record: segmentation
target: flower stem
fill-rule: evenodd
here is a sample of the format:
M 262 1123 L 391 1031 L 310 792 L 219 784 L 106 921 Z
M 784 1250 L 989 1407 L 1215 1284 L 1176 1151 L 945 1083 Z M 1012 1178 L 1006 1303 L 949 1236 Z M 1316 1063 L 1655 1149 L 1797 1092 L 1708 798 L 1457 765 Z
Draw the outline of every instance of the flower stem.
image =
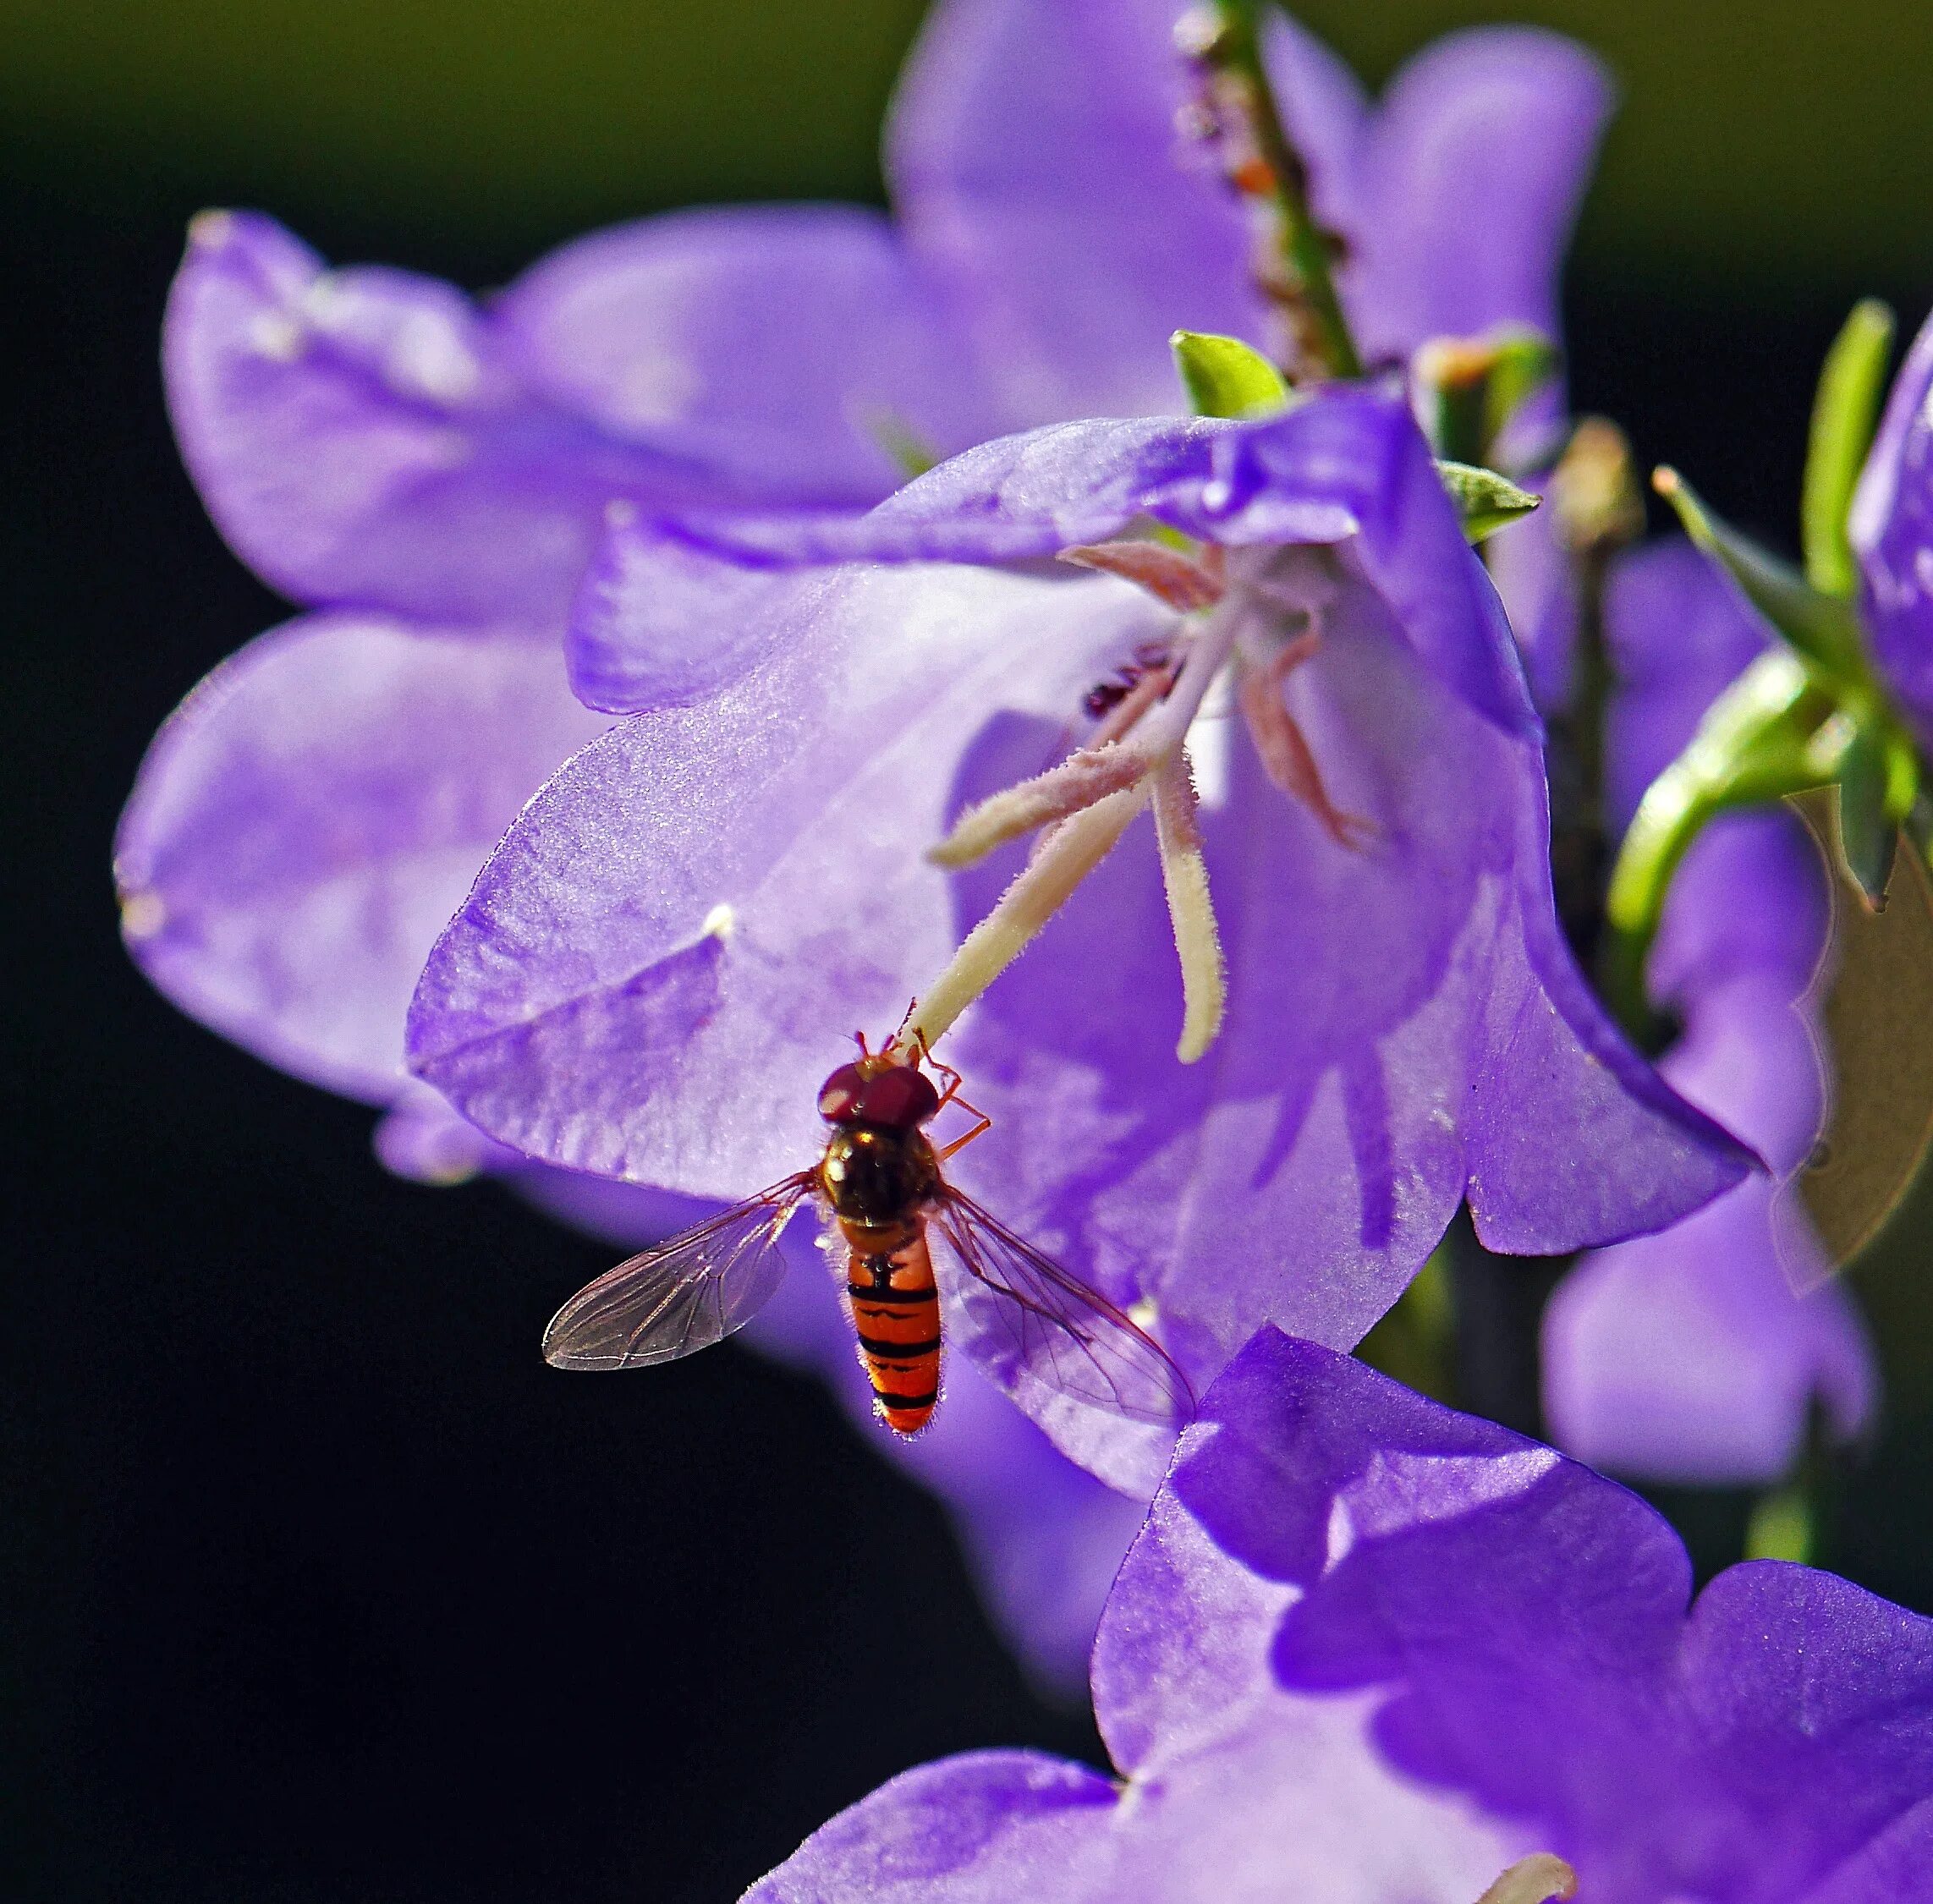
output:
M 1292 380 L 1360 376 L 1363 366 L 1335 288 L 1331 266 L 1329 236 L 1318 226 L 1310 206 L 1306 167 L 1285 131 L 1261 52 L 1255 0 L 1207 0 L 1178 27 L 1178 42 L 1202 74 L 1208 116 L 1224 147 L 1226 174 L 1239 193 L 1268 209 L 1271 228 L 1259 276 L 1263 291 L 1281 310 L 1288 332 L 1282 367 Z

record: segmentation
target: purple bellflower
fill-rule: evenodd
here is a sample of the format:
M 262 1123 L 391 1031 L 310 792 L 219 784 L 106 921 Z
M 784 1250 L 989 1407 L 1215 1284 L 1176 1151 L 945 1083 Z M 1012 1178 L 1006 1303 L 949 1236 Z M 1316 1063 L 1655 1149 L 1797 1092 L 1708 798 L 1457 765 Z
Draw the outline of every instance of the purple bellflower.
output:
M 1601 1904 L 1886 1904 L 1922 1895 L 1933 1842 L 1933 1624 L 1830 1575 L 1776 1561 L 1734 1566 L 1694 1598 L 1687 1554 L 1667 1523 L 1638 1498 L 1544 1446 L 1430 1402 L 1343 1357 L 1265 1331 L 1211 1389 L 1111 1594 L 1094 1652 L 1093 1704 L 1114 1773 L 1024 1751 L 975 1752 L 905 1773 L 835 1819 L 746 1895 L 749 1904 L 1530 1904 L 1573 1896 Z
M 1770 1485 L 1792 1471 L 1815 1398 L 1832 1433 L 1850 1440 L 1870 1422 L 1877 1381 L 1856 1310 L 1837 1285 L 1788 1182 L 1813 1150 L 1826 1111 L 1815 979 L 1826 952 L 1829 917 L 1823 863 L 1799 822 L 1787 812 L 1765 811 L 1718 820 L 1699 839 L 1673 881 L 1650 963 L 1649 993 L 1681 1021 L 1683 1033 L 1659 1067 L 1676 1088 L 1752 1144 L 1770 1166 L 1678 1225 L 1588 1255 L 1558 1289 L 1546 1314 L 1544 1340 L 1545 1408 L 1557 1440 L 1590 1464 L 1654 1481 Z M 1616 677 L 1606 732 L 1606 804 L 1613 827 L 1627 825 L 1645 789 L 1689 742 L 1708 705 L 1768 646 L 1768 635 L 1721 574 L 1688 544 L 1672 540 L 1625 557 L 1612 573 L 1605 614 Z
M 712 1195 L 751 1192 L 799 1167 L 815 1147 L 815 1089 L 845 1025 L 892 1026 L 917 994 L 911 1029 L 936 1039 L 1070 893 L 1047 939 L 964 1024 L 954 1054 L 994 1128 L 961 1160 L 961 1175 L 1123 1306 L 1148 1305 L 1169 1348 L 1203 1385 L 1265 1320 L 1346 1347 L 1393 1301 L 1465 1199 L 1486 1242 L 1548 1254 L 1662 1227 L 1739 1180 L 1744 1154 L 1630 1051 L 1590 997 L 1559 934 L 1551 900 L 1540 736 L 1508 629 L 1399 391 L 1332 387 L 1268 420 L 1159 420 L 1067 425 L 988 444 L 936 469 L 863 519 L 713 521 L 705 533 L 744 559 L 910 565 L 765 576 L 764 656 L 709 700 L 623 722 L 557 776 L 510 830 L 430 960 L 410 1017 L 412 1067 L 486 1131 L 567 1166 Z M 1152 1491 L 1172 1437 L 1030 1392 L 1024 1369 L 990 1368 L 1071 1456 L 1126 1490 Z M 1161 685 L 1110 738 L 1058 760 L 1087 686 L 1139 654 Z M 1024 562 L 1071 550 L 1119 573 L 1061 582 L 950 565 Z M 1147 519 L 1194 540 L 1201 557 L 1121 535 Z M 633 524 L 618 560 L 648 573 L 662 538 Z M 592 588 L 585 639 L 612 640 L 609 593 Z M 1207 889 L 1232 929 L 1224 979 Z M 1048 829 L 1024 871 L 1008 842 Z
M 387 1108 L 376 1148 L 393 1169 L 436 1182 L 490 1169 L 583 1226 L 626 1242 L 661 1232 L 681 1205 L 530 1161 L 493 1143 L 401 1069 L 403 1007 L 429 946 L 495 839 L 552 768 L 606 725 L 567 698 L 555 661 L 569 598 L 609 508 L 861 508 L 888 492 L 909 448 L 936 453 L 1057 415 L 1160 410 L 1178 400 L 1161 342 L 1176 326 L 1258 329 L 1242 217 L 1206 169 L 1176 165 L 1175 112 L 1185 97 L 1167 0 L 949 0 L 936 8 L 900 87 L 887 152 L 898 221 L 837 206 L 709 211 L 652 219 L 568 244 L 481 306 L 443 283 L 387 269 L 333 270 L 266 217 L 216 213 L 200 222 L 170 305 L 164 353 L 170 407 L 189 469 L 219 527 L 246 562 L 309 611 L 225 663 L 157 738 L 116 842 L 128 941 L 146 970 L 182 1008 L 294 1074 Z M 1411 64 L 1372 108 L 1353 79 L 1307 35 L 1276 22 L 1269 56 L 1326 222 L 1348 237 L 1343 295 L 1370 351 L 1395 357 L 1430 336 L 1514 321 L 1555 331 L 1555 269 L 1608 102 L 1595 63 L 1554 36 L 1507 30 L 1453 36 Z M 969 1523 L 989 1597 L 1050 1676 L 1076 1662 L 1129 1522 L 1011 1411 L 975 1407 L 958 1380 L 933 1433 L 910 1451 L 894 1446 Z M 799 1277 L 751 1336 L 772 1352 L 818 1365 L 862 1409 L 848 1347 L 816 1281 Z M 686 622 L 675 675 L 685 687 L 738 663 Z M 1032 1495 L 1063 1504 L 1022 1528 L 1003 1501 Z M 1041 1532 L 1082 1530 L 1079 1547 L 1051 1565 Z M 660 628 L 674 645 L 673 601 L 659 595 Z M 700 601 L 716 645 L 717 596 Z

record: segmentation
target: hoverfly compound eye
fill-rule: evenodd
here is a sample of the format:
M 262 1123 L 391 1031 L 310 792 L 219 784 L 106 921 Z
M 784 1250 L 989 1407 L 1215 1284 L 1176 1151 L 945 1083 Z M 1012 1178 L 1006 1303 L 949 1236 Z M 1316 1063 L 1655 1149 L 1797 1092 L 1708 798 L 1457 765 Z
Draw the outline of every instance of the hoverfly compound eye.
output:
M 840 1066 L 824 1081 L 818 1096 L 818 1111 L 822 1118 L 837 1125 L 859 1121 L 859 1106 L 867 1089 L 867 1080 L 859 1064 L 850 1063 Z
M 940 1106 L 937 1092 L 928 1077 L 911 1065 L 896 1064 L 866 1079 L 855 1112 L 858 1121 L 899 1131 L 913 1130 L 936 1115 Z

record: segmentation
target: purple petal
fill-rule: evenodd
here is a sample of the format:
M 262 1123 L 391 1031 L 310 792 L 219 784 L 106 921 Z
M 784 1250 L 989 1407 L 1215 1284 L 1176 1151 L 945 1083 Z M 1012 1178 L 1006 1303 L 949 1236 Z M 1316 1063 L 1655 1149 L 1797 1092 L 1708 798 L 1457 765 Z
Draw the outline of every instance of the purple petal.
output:
M 1204 826 L 1232 963 L 1229 1022 L 1212 1062 L 1188 1068 L 1172 1055 L 1180 1005 L 1172 941 L 1150 842 L 1134 832 L 958 1033 L 971 1093 L 996 1125 L 958 1163 L 962 1184 L 1118 1301 L 1155 1296 L 1167 1341 L 1205 1380 L 1267 1318 L 1344 1345 L 1355 1340 L 1414 1272 L 1467 1189 L 1489 1234 L 1514 1248 L 1549 1252 L 1660 1226 L 1738 1179 L 1738 1151 L 1617 1042 L 1570 965 L 1552 919 L 1539 754 L 1460 703 L 1419 659 L 1374 593 L 1355 584 L 1293 692 L 1337 800 L 1381 829 L 1367 852 L 1348 853 L 1273 788 L 1231 734 L 1225 793 L 1211 789 Z M 739 1197 L 799 1167 L 821 1142 L 812 1103 L 849 1027 L 889 1028 L 997 894 L 1012 866 L 992 862 L 948 884 L 918 857 L 963 805 L 1041 766 L 1062 749 L 1084 690 L 1167 622 L 1124 584 L 1101 579 L 1050 583 L 966 571 L 870 571 L 799 598 L 760 666 L 704 708 L 637 717 L 580 756 L 526 811 L 430 961 L 412 1021 L 413 1064 L 485 1129 L 552 1161 L 714 1196 Z M 1151 1489 L 1162 1451 L 1096 1410 L 1043 1423 L 1067 1453 L 1123 1488 Z
M 402 1033 L 407 1002 L 425 956 L 494 842 L 544 776 L 606 725 L 569 697 L 552 650 L 519 639 L 453 637 L 374 617 L 338 614 L 301 618 L 260 638 L 214 672 L 159 732 L 142 768 L 116 839 L 115 869 L 130 952 L 153 982 L 186 1012 L 282 1068 L 353 1096 L 387 1103 L 404 1084 Z
M 1513 643 L 1480 567 L 1469 550 L 1406 403 L 1393 391 L 1360 387 L 1326 391 L 1278 418 L 1251 425 L 1205 419 L 1072 423 L 998 440 L 942 464 L 861 519 L 695 520 L 684 532 L 737 560 L 776 566 L 844 561 L 1008 562 L 1051 556 L 1071 546 L 1107 540 L 1139 516 L 1150 515 L 1190 535 L 1231 547 L 1337 541 L 1354 536 L 1359 558 L 1419 650 L 1474 706 L 1502 726 L 1528 734 L 1537 727 Z
M 1352 261 L 1344 274 L 1344 294 L 1367 359 L 1403 358 L 1432 335 L 1473 335 L 1502 322 L 1521 322 L 1557 336 L 1558 272 L 1612 98 L 1603 66 L 1574 42 L 1529 28 L 1488 28 L 1440 40 L 1404 68 L 1383 96 L 1371 134 L 1362 145 L 1353 196 Z
M 575 595 L 564 645 L 571 688 L 587 706 L 612 712 L 633 712 L 689 704 L 737 679 L 767 650 L 791 604 L 813 592 L 792 575 L 746 568 L 636 518 L 627 505 L 612 510 L 604 536 Z
M 399 272 L 371 268 L 333 272 L 272 221 L 255 213 L 211 213 L 198 220 L 169 301 L 163 345 L 169 406 L 184 456 L 212 516 L 243 558 L 284 594 L 316 604 L 353 602 L 436 620 L 484 623 L 559 618 L 611 498 L 623 494 L 663 502 L 722 497 L 728 489 L 654 451 L 618 444 L 521 389 L 486 321 L 450 286 Z
M 887 220 L 856 206 L 778 206 L 706 210 L 656 217 L 590 234 L 541 261 L 494 304 L 491 314 L 530 387 L 619 438 L 730 469 L 754 491 L 821 504 L 866 506 L 890 491 L 903 476 L 886 445 L 897 434 L 943 456 L 995 432 L 997 426 L 940 300 L 919 278 Z
M 1933 1767 L 1933 1627 L 1825 1574 L 1761 1564 L 1721 1576 L 1684 1621 L 1690 1572 L 1675 1535 L 1650 1509 L 1593 1473 L 1488 1424 L 1455 1416 L 1352 1363 L 1266 1336 L 1230 1369 L 1183 1449 L 1170 1486 L 1217 1545 L 1266 1576 L 1302 1588 L 1282 1621 L 1273 1659 L 1284 1687 L 1318 1698 L 1382 1687 L 1376 1731 L 1393 1764 L 1507 1819 L 1577 1866 L 1587 1895 L 1623 1904 L 1678 1895 L 1725 1900 L 1804 1900 L 1846 1859 L 1862 1856 L 1925 1791 Z
M 1888 685 L 1925 743 L 1933 743 L 1933 417 L 1928 414 L 1928 393 L 1933 387 L 1933 320 L 1919 334 L 1896 379 L 1856 492 L 1848 527 L 1862 572 L 1863 603 L 1872 653 Z
M 1815 1397 L 1825 1403 L 1835 1435 L 1850 1440 L 1867 1424 L 1877 1397 L 1870 1350 L 1852 1303 L 1835 1284 L 1796 1296 L 1781 1261 L 1774 1229 L 1776 1186 L 1755 1179 L 1664 1233 L 1592 1254 L 1564 1281 L 1546 1312 L 1543 1334 L 1545 1405 L 1557 1440 L 1590 1464 L 1650 1480 L 1705 1485 L 1767 1486 L 1785 1478 L 1800 1452 L 1809 1411 Z
M 1711 702 L 1768 646 L 1769 635 L 1716 566 L 1680 537 L 1653 541 L 1619 558 L 1611 571 L 1605 606 L 1606 636 L 1617 679 L 1606 730 L 1606 793 L 1611 824 L 1621 834 L 1649 783 L 1688 745 Z
M 1185 98 L 1184 73 L 1171 37 L 1181 8 L 1172 0 L 953 0 L 934 13 L 903 75 L 888 136 L 888 171 L 907 243 L 970 324 L 1008 430 L 1074 415 L 1154 415 L 1183 407 L 1167 344 L 1177 327 L 1254 336 L 1263 316 L 1247 280 L 1247 241 L 1240 213 L 1212 174 L 1181 163 L 1175 118 Z
M 1269 1904 L 1288 1896 L 1312 1904 L 1465 1904 L 1528 1852 L 1555 1852 L 1575 1866 L 1582 1895 L 1605 1904 L 1885 1904 L 1915 1894 L 1933 1826 L 1933 1624 L 1810 1569 L 1760 1562 L 1722 1574 L 1691 1607 L 1689 1562 L 1669 1525 L 1640 1501 L 1551 1450 L 1430 1402 L 1343 1356 L 1263 1331 L 1215 1384 L 1112 1594 L 1095 1654 L 1095 1709 L 1123 1784 L 1030 1754 L 971 1754 L 906 1774 L 840 1816 L 748 1896 L 773 1904 L 1037 1899 L 1043 1904 Z
M 1824 871 L 1808 837 L 1789 815 L 1766 813 L 1719 821 L 1698 842 L 1675 879 L 1650 967 L 1652 992 L 1682 1012 L 1686 1031 L 1659 1067 L 1675 1088 L 1755 1146 L 1776 1175 L 1749 1182 L 1672 1229 L 1588 1256 L 1556 1294 L 1545 1325 L 1545 1398 L 1558 1440 L 1592 1464 L 1656 1480 L 1769 1485 L 1791 1470 L 1814 1399 L 1822 1400 L 1836 1434 L 1849 1439 L 1864 1429 L 1876 1402 L 1876 1374 L 1854 1308 L 1837 1287 L 1798 1295 L 1794 1251 L 1820 1252 L 1784 1181 L 1809 1154 L 1826 1111 L 1825 1076 L 1818 1034 L 1805 1007 L 1829 924 Z
M 1659 1068 L 1678 1090 L 1755 1147 L 1772 1169 L 1673 1228 L 1588 1256 L 1557 1293 L 1545 1322 L 1545 1402 L 1559 1440 L 1592 1463 L 1656 1480 L 1769 1485 L 1790 1470 L 1816 1399 L 1841 1436 L 1859 1433 L 1875 1408 L 1878 1380 L 1852 1303 L 1836 1287 L 1795 1293 L 1823 1278 L 1819 1245 L 1785 1182 L 1810 1152 L 1826 1111 L 1825 1062 L 1810 998 L 1830 925 L 1825 873 L 1815 848 L 1791 815 L 1765 812 L 1719 820 L 1700 838 L 1675 877 L 1647 971 L 1651 994 L 1678 1013 L 1686 1029 Z M 1619 680 L 1607 722 L 1610 805 L 1628 816 L 1647 782 L 1689 742 L 1708 703 L 1763 649 L 1765 636 L 1729 587 L 1689 545 L 1672 541 L 1627 557 L 1612 573 L 1606 619 Z
M 926 1766 L 897 1778 L 814 1834 L 791 1858 L 746 1893 L 743 1904 L 1012 1904 L 1018 1899 L 1119 1899 L 1128 1904 L 1140 1894 L 1116 1890 L 1110 1824 L 1118 1794 L 1112 1781 L 1094 1770 L 1031 1752 L 973 1753 Z
M 1056 722 L 1112 658 L 1161 625 L 1156 613 L 1118 584 L 1035 582 L 969 571 L 876 572 L 843 579 L 829 598 L 818 579 L 804 578 L 765 662 L 704 707 L 634 716 L 579 757 L 542 792 L 495 856 L 429 962 L 411 1021 L 412 1064 L 483 1127 L 527 1150 L 573 1166 L 733 1199 L 798 1168 L 821 1142 L 816 1092 L 857 1025 L 889 1031 L 954 945 L 946 881 L 920 855 L 944 831 L 955 770 L 991 719 L 1030 733 Z

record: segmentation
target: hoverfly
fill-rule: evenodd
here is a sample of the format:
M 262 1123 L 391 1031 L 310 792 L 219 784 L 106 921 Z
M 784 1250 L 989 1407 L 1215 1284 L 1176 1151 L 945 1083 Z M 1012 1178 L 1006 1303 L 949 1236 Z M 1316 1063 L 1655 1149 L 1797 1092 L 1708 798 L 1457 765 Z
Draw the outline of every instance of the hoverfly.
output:
M 920 1051 L 912 1061 L 868 1051 L 862 1035 L 859 1058 L 833 1071 L 820 1089 L 817 1109 L 832 1130 L 817 1163 L 607 1272 L 567 1302 L 546 1329 L 545 1358 L 563 1369 L 618 1369 L 676 1359 L 715 1343 L 748 1321 L 777 1290 L 788 1266 L 778 1240 L 802 1204 L 818 1199 L 846 1246 L 848 1303 L 879 1417 L 898 1435 L 914 1436 L 930 1421 L 940 1398 L 942 1312 L 929 1240 L 936 1232 L 964 1272 L 960 1321 L 975 1338 L 988 1339 L 997 1359 L 1072 1398 L 1134 1419 L 1178 1425 L 1194 1413 L 1187 1378 L 1161 1347 L 1124 1312 L 1033 1248 L 943 1177 L 940 1166 L 991 1123 L 958 1095 L 959 1075 Z M 924 1129 L 949 1104 L 978 1120 L 964 1135 L 936 1151 Z M 942 1090 L 920 1067 L 921 1056 L 943 1078 Z

